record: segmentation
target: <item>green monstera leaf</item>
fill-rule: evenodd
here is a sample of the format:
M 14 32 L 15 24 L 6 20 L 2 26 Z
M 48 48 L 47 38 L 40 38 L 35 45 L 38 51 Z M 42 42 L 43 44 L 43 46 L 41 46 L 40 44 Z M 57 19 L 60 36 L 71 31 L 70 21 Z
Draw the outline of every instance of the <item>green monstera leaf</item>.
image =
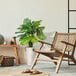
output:
M 19 36 L 19 40 L 21 45 L 25 45 L 28 44 L 30 48 L 31 47 L 33 46 L 33 43 L 37 42 L 39 40 L 44 40 L 46 37 L 43 31 L 45 27 L 44 26 L 40 26 L 40 25 L 42 21 L 43 20 L 35 21 L 30 20 L 32 19 L 26 18 L 22 21 L 24 22 L 16 29 L 19 31 L 15 32 L 17 35 L 18 38 Z

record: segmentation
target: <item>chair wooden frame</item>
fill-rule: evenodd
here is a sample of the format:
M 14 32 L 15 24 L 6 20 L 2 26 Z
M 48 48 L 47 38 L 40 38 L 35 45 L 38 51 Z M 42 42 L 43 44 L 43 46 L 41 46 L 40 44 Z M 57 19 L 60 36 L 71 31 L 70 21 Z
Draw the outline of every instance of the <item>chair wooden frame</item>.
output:
M 33 69 L 36 64 L 40 54 L 44 55 L 50 58 L 51 60 L 50 61 L 54 62 L 55 66 L 56 64 L 56 68 L 55 72 L 58 73 L 62 60 L 66 61 L 70 60 L 68 61 L 73 61 L 76 65 L 76 59 L 75 61 L 74 55 L 76 44 L 76 33 L 57 33 L 56 31 L 53 42 L 52 43 L 52 44 L 46 42 L 40 41 L 39 42 L 41 43 L 41 47 L 40 45 L 39 50 L 34 49 L 35 52 L 37 53 L 35 58 L 32 64 L 31 69 Z M 68 38 L 67 42 L 65 37 L 64 41 L 63 39 L 60 39 L 59 43 L 62 44 L 64 44 L 64 47 L 61 49 L 55 47 L 56 42 L 59 35 L 63 36 L 67 36 L 68 37 L 67 40 Z M 44 44 L 50 45 L 51 47 L 51 51 L 45 51 L 41 50 Z M 72 53 L 69 55 L 65 53 L 69 51 L 70 52 Z M 59 55 L 57 56 L 55 56 L 54 53 L 57 54 Z M 74 37 L 70 38 L 71 34 L 73 36 Z M 68 46 L 69 47 L 71 47 L 70 51 L 69 49 Z M 71 41 L 72 39 L 73 43 L 69 41 Z M 64 59 L 64 58 L 68 58 L 69 59 Z M 58 43 L 57 45 L 59 45 Z M 62 38 L 63 38 L 63 37 L 62 36 Z M 61 52 L 61 50 L 62 50 L 62 51 Z

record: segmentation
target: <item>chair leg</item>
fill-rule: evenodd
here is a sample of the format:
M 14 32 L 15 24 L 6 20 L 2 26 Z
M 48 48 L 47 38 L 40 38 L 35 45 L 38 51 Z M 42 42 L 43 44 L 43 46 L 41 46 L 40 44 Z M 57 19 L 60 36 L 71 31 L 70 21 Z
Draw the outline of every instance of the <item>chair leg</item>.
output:
M 58 73 L 58 71 L 59 71 L 62 60 L 63 56 L 60 56 L 59 60 L 58 60 L 55 72 Z
M 2 54 L 0 57 L 0 65 L 2 63 L 4 56 Z
M 53 56 L 50 56 L 51 59 L 54 59 Z M 57 65 L 57 62 L 54 62 L 55 65 Z
M 31 64 L 31 69 L 33 69 L 37 62 L 37 60 L 40 54 L 38 53 L 37 53 L 32 65 Z

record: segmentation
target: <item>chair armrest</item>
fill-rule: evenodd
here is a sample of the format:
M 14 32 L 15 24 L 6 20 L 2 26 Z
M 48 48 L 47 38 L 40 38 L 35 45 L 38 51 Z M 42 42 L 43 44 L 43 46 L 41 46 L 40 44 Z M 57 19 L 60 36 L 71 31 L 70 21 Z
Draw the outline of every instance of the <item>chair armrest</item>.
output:
M 40 41 L 41 45 L 39 48 L 41 50 L 45 43 L 46 44 L 50 46 L 53 47 L 53 45 L 49 43 L 42 41 L 38 40 L 39 43 Z
M 74 47 L 75 45 L 68 42 L 62 41 L 61 42 L 67 45 L 70 45 Z
M 40 41 L 37 41 L 43 44 L 51 45 L 52 47 L 52 44 L 42 41 L 38 40 Z

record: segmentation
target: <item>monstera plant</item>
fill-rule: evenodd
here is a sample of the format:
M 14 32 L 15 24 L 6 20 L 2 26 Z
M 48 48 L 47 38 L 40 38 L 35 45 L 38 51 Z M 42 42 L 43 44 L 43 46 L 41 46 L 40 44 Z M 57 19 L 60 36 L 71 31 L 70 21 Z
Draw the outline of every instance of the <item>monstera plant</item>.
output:
M 16 36 L 19 37 L 19 41 L 21 45 L 26 45 L 27 43 L 29 47 L 26 48 L 26 54 L 25 52 L 26 56 L 25 54 L 26 58 L 25 56 L 27 64 L 27 65 L 31 65 L 35 56 L 35 52 L 31 51 L 33 50 L 32 46 L 33 48 L 33 44 L 39 40 L 44 40 L 46 38 L 43 32 L 44 28 L 44 26 L 40 26 L 42 20 L 34 21 L 30 20 L 32 19 L 26 18 L 22 21 L 24 22 L 19 26 L 18 26 L 17 30 L 18 28 L 18 32 L 14 32 L 18 35 Z
M 18 32 L 14 32 L 19 35 L 16 36 L 20 38 L 19 39 L 21 45 L 25 45 L 28 44 L 30 48 L 31 47 L 33 46 L 33 43 L 37 42 L 39 40 L 44 40 L 46 38 L 43 32 L 44 28 L 44 26 L 40 26 L 40 25 L 42 21 L 43 20 L 34 21 L 30 20 L 32 19 L 26 18 L 22 21 L 24 22 L 19 26 L 18 26 L 17 30 L 18 28 Z

